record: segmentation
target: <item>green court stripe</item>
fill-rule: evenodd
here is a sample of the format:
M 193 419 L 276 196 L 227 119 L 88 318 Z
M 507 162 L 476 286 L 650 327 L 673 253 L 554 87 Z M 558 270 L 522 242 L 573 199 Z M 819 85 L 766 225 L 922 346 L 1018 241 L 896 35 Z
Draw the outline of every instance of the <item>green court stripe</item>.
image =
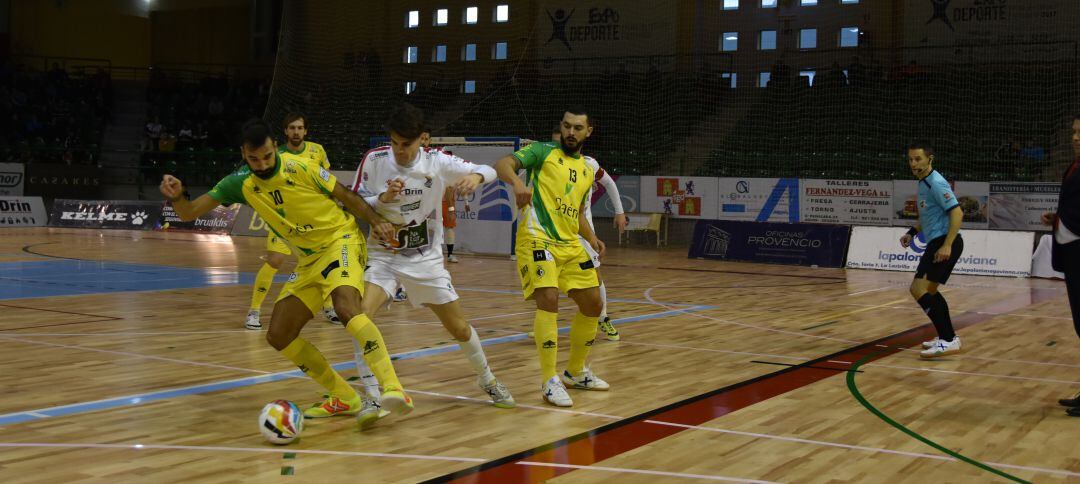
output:
M 877 356 L 882 352 L 870 354 L 853 364 L 846 376 L 847 385 L 850 392 L 860 404 L 883 421 L 910 436 L 950 456 L 984 470 L 1018 483 L 1032 484 L 1027 481 L 955 452 L 911 430 L 892 419 L 871 404 L 858 390 L 855 380 L 856 373 L 860 366 Z

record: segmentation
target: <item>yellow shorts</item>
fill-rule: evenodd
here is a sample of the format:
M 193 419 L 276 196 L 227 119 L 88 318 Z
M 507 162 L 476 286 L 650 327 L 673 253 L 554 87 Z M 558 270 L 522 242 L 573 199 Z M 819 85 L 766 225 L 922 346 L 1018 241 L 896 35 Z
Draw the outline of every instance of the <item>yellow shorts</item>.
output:
M 286 255 L 291 255 L 292 253 L 291 249 L 285 241 L 272 232 L 268 232 L 266 243 L 266 247 L 267 251 L 279 253 Z
M 571 243 L 558 245 L 545 241 L 517 238 L 516 258 L 524 299 L 531 299 L 535 288 L 556 287 L 564 294 L 572 290 L 590 288 L 599 286 L 599 279 L 591 259 L 581 244 L 576 239 Z
M 367 260 L 366 247 L 363 237 L 359 234 L 354 234 L 350 237 L 339 239 L 323 250 L 309 256 L 301 255 L 295 270 L 281 290 L 277 302 L 289 296 L 296 296 L 311 310 L 312 314 L 317 314 L 332 291 L 337 287 L 346 286 L 354 287 L 363 295 L 365 266 Z

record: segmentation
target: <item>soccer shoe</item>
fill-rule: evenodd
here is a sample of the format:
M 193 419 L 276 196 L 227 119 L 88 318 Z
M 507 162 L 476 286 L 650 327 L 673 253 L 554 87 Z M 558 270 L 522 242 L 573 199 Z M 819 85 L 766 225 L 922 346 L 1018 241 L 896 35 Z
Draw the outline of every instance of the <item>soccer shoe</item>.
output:
M 610 388 L 609 384 L 593 374 L 590 369 L 586 367 L 577 377 L 572 376 L 567 369 L 561 376 L 562 381 L 565 385 L 571 388 L 585 390 L 606 391 Z
M 379 420 L 389 415 L 389 411 L 382 409 L 380 403 L 363 397 L 361 409 L 356 415 L 358 425 L 361 431 L 368 430 Z
M 485 385 L 484 383 L 478 382 L 480 388 L 490 396 L 495 407 L 502 408 L 514 408 L 516 403 L 508 389 L 496 379 L 494 379 Z
M 403 302 L 407 300 L 408 296 L 404 289 L 399 287 L 393 298 L 393 302 Z
M 606 339 L 610 341 L 620 341 L 620 335 L 617 329 L 615 329 L 613 325 L 610 321 L 610 318 L 605 316 L 602 320 L 598 322 L 599 327 L 601 331 L 605 334 Z
M 335 309 L 331 306 L 332 307 L 324 307 L 323 312 L 325 319 L 329 322 L 335 324 L 341 324 L 340 319 L 336 313 Z
M 939 339 L 935 346 L 920 352 L 920 356 L 925 359 L 929 359 L 959 353 L 961 352 L 961 340 L 957 335 L 953 340 L 949 341 Z
M 457 257 L 453 255 L 449 255 L 448 258 L 448 262 L 453 263 L 458 263 L 459 261 Z
M 340 415 L 356 415 L 361 409 L 363 402 L 359 395 L 352 400 L 348 401 L 343 400 L 336 396 L 332 395 L 328 395 L 323 402 L 314 404 L 303 412 L 306 418 L 325 418 Z
M 244 326 L 246 329 L 253 330 L 261 330 L 262 326 L 260 320 L 260 310 L 250 310 L 247 315 Z
M 406 415 L 414 409 L 412 398 L 399 389 L 392 389 L 382 393 L 380 400 L 380 406 L 390 412 L 397 413 L 401 415 Z
M 936 337 L 934 339 L 927 341 L 922 342 L 922 348 L 925 349 L 929 349 L 934 347 L 940 340 L 940 338 Z
M 573 402 L 569 396 L 564 385 L 557 376 L 553 376 L 542 385 L 542 397 L 544 401 L 552 405 L 563 407 L 569 407 L 573 405 Z
M 1071 407 L 1066 410 L 1066 414 L 1069 416 L 1076 417 L 1080 417 L 1080 407 Z
M 1071 398 L 1060 399 L 1058 402 L 1061 405 L 1067 407 L 1080 407 L 1080 393 L 1078 393 Z

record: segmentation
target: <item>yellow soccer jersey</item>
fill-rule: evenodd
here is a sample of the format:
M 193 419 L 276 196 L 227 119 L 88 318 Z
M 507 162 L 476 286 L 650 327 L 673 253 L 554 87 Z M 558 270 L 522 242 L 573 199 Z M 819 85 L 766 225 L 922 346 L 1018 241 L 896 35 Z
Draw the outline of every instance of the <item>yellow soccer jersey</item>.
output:
M 534 143 L 514 153 L 526 170 L 529 183 L 533 190 L 531 204 L 521 210 L 518 228 L 518 239 L 528 238 L 563 243 L 578 243 L 580 209 L 593 184 L 594 174 L 580 154 L 573 156 L 564 153 L 557 142 Z
M 265 179 L 253 174 L 246 165 L 218 182 L 208 194 L 222 204 L 243 203 L 248 204 L 262 217 L 273 232 L 307 255 L 317 252 L 348 234 L 358 234 L 358 229 L 354 217 L 339 207 L 331 195 L 337 181 L 332 173 L 302 160 L 284 159 L 278 155 L 273 175 Z
M 325 150 L 323 146 L 317 143 L 304 141 L 300 151 L 293 151 L 288 149 L 288 144 L 284 143 L 280 145 L 278 150 L 283 158 L 296 157 L 302 158 L 307 160 L 326 170 L 330 170 L 330 164 Z

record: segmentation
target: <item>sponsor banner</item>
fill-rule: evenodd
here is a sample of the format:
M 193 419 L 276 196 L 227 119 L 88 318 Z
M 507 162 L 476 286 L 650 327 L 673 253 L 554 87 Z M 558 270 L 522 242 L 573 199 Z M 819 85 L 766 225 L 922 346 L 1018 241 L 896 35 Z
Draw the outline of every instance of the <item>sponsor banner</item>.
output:
M 455 231 L 455 251 L 460 250 L 464 252 L 499 254 L 513 254 L 514 232 L 517 212 L 511 188 L 500 180 L 480 186 L 478 190 L 466 197 L 457 197 L 455 204 L 457 220 Z M 441 148 L 472 163 L 493 166 L 498 159 L 514 152 L 514 145 L 475 145 L 465 144 L 459 145 L 447 144 Z
M 939 51 L 922 52 L 930 49 L 904 49 L 905 56 L 922 64 L 938 64 L 948 61 L 974 63 L 987 61 L 1004 62 L 1020 61 L 1033 62 L 1046 60 L 1050 56 L 1075 55 L 1073 44 L 1054 45 L 1055 42 L 1069 42 L 1079 40 L 1074 20 L 1080 17 L 1080 2 L 1053 0 L 924 0 L 904 3 L 904 47 L 921 47 L 950 46 Z
M 1031 232 L 994 231 L 984 230 L 962 230 L 961 235 L 964 242 L 964 250 L 954 269 L 956 274 L 1026 277 L 1030 275 L 1034 238 Z M 847 257 L 846 267 L 851 268 L 914 272 L 926 248 L 927 242 L 921 233 L 916 236 L 908 248 L 901 247 L 899 241 L 907 229 L 903 227 L 853 227 Z
M 989 190 L 989 229 L 1003 229 L 1045 231 L 1050 229 L 1041 222 L 1041 214 L 1048 212 L 1056 212 L 1060 188 L 1060 183 L 991 183 Z
M 849 236 L 849 228 L 845 226 L 810 224 L 765 223 L 741 221 L 722 221 L 710 220 L 697 222 L 688 257 L 828 267 L 842 267 Z
M 638 211 L 641 188 L 641 177 L 637 176 L 619 176 L 611 175 L 614 180 L 619 191 L 624 212 L 629 213 Z M 611 196 L 601 184 L 595 184 L 592 196 L 592 213 L 594 217 L 613 217 L 615 214 Z
M 988 212 L 989 182 L 954 182 L 951 186 L 964 214 L 963 222 L 961 227 L 965 229 L 983 229 L 988 228 Z M 893 180 L 893 188 L 892 225 L 912 226 L 918 219 L 918 185 L 916 180 Z
M 45 226 L 47 221 L 47 215 L 43 201 L 40 197 L 12 197 L 0 196 L 0 228 L 9 227 L 24 227 Z
M 264 236 L 270 231 L 265 222 L 250 206 L 243 204 L 238 204 L 240 208 L 237 212 L 231 234 L 233 235 L 256 236 Z
M 20 163 L 0 163 L 0 196 L 22 196 L 24 183 L 24 164 Z
M 888 181 L 844 180 L 834 180 L 806 179 L 800 181 L 800 200 L 801 222 L 861 225 L 882 225 L 887 226 L 891 224 L 891 211 L 893 183 Z
M 642 176 L 641 181 L 640 196 L 641 212 L 662 213 L 675 218 L 689 218 L 712 219 L 718 219 L 717 178 L 707 177 L 668 177 Z
M 194 220 L 186 222 L 182 221 L 169 203 L 165 202 L 162 207 L 161 216 L 153 229 L 158 230 L 185 231 L 207 233 L 228 234 L 232 231 L 236 218 L 237 212 L 241 204 L 235 204 L 231 207 L 219 206 Z
M 102 180 L 102 171 L 98 166 L 37 163 L 26 164 L 26 180 L 24 190 L 24 195 L 40 196 L 46 198 L 78 198 L 91 199 L 101 196 Z
M 101 201 L 56 199 L 53 204 L 49 225 L 57 227 L 99 228 L 141 230 L 150 230 L 156 225 L 161 216 L 162 206 L 161 202 L 141 201 Z
M 636 56 L 659 56 L 675 54 L 675 34 L 678 30 L 678 9 L 666 8 L 646 2 L 586 2 L 564 1 L 548 1 L 538 7 L 536 23 L 538 58 L 545 60 L 544 67 L 563 66 L 559 63 L 552 64 L 551 60 L 612 57 L 631 52 Z M 597 61 L 571 64 L 576 69 L 587 69 Z
M 717 219 L 767 222 L 765 221 L 795 223 L 800 221 L 800 195 L 799 190 L 800 180 L 793 178 L 718 178 L 719 207 Z

